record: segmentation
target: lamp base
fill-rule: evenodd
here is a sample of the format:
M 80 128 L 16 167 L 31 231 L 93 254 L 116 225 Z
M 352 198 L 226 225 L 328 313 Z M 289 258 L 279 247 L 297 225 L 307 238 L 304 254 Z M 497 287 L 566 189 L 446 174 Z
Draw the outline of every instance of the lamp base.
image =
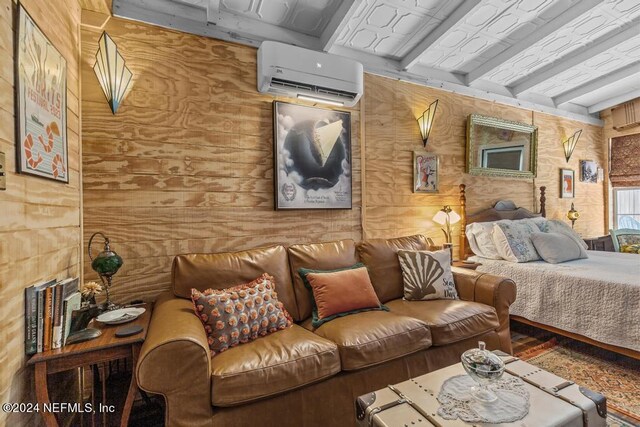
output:
M 105 301 L 101 307 L 103 312 L 116 310 L 117 309 L 121 308 L 123 306 L 114 303 L 111 301 Z

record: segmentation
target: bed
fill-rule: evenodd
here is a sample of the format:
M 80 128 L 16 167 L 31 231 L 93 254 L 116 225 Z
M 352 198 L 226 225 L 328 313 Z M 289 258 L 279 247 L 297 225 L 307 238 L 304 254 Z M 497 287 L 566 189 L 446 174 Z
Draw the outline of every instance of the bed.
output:
M 461 200 L 462 214 L 461 257 L 481 263 L 477 270 L 483 272 L 509 277 L 515 281 L 517 288 L 517 298 L 510 308 L 511 319 L 576 339 L 635 358 L 640 360 L 640 257 L 636 254 L 612 252 L 586 251 L 589 257 L 557 264 L 549 264 L 543 261 L 519 263 L 476 257 L 470 250 L 464 231 L 467 224 L 505 219 L 524 219 L 545 216 L 545 205 L 544 188 L 541 187 L 540 212 L 536 213 L 523 208 L 515 208 L 510 202 L 499 202 L 493 207 L 470 215 L 466 213 L 465 187 L 461 184 Z

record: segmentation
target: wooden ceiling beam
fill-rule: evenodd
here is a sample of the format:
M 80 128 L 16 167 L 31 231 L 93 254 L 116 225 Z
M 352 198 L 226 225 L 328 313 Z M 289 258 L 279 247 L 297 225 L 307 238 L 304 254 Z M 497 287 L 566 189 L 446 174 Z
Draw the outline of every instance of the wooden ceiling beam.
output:
M 638 61 L 609 73 L 591 80 L 579 86 L 564 92 L 552 98 L 556 106 L 563 104 L 617 82 L 620 80 L 633 76 L 637 74 L 640 78 L 640 61 Z
M 323 51 L 329 52 L 342 32 L 361 4 L 362 4 L 363 0 L 343 0 L 325 28 L 320 36 L 320 45 Z

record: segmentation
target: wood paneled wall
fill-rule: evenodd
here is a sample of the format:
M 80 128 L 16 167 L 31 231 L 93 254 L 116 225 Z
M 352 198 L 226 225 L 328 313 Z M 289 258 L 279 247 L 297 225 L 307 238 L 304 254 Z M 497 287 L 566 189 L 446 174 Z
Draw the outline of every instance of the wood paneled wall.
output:
M 131 89 L 116 116 L 111 115 L 91 68 L 100 31 L 86 27 L 82 32 L 83 189 L 84 243 L 94 231 L 104 231 L 126 262 L 114 280 L 114 299 L 124 301 L 141 297 L 149 300 L 170 285 L 171 260 L 179 253 L 235 250 L 271 244 L 368 237 L 389 237 L 422 232 L 442 243 L 442 233 L 430 218 L 446 203 L 459 210 L 458 184 L 466 183 L 469 213 L 482 209 L 499 199 L 510 199 L 527 208 L 537 209 L 537 186 L 547 185 L 547 211 L 550 218 L 564 218 L 572 200 L 583 215 L 575 228 L 586 237 L 598 235 L 604 231 L 603 185 L 577 183 L 576 199 L 559 199 L 560 168 L 566 167 L 561 142 L 563 137 L 583 128 L 582 138 L 569 165 L 578 174 L 578 159 L 592 159 L 604 163 L 602 128 L 373 75 L 365 75 L 365 96 L 357 108 L 352 110 L 354 210 L 348 211 L 273 211 L 272 128 L 272 97 L 256 93 L 256 53 L 251 48 L 112 17 L 104 28 L 117 43 L 134 75 Z M 464 175 L 466 119 L 473 112 L 539 125 L 540 130 L 538 178 L 534 181 Z M 412 194 L 412 151 L 423 148 L 415 118 L 436 98 L 440 99 L 435 125 L 427 149 L 440 155 L 440 192 L 436 194 Z M 95 277 L 86 259 L 84 267 L 86 277 Z M 454 241 L 457 245 L 459 231 L 456 227 Z
M 569 168 L 576 170 L 576 181 L 579 175 L 578 159 L 589 159 L 604 164 L 605 152 L 601 128 L 574 121 L 417 85 L 372 75 L 365 75 L 365 173 L 366 192 L 364 197 L 365 221 L 364 228 L 366 237 L 385 237 L 425 232 L 438 243 L 444 242 L 440 226 L 432 222 L 432 217 L 446 203 L 459 212 L 458 184 L 466 183 L 467 212 L 472 213 L 487 208 L 500 199 L 509 199 L 528 209 L 537 209 L 538 187 L 544 184 L 547 188 L 547 214 L 549 218 L 564 219 L 572 201 L 583 216 L 576 222 L 576 230 L 585 237 L 600 235 L 604 230 L 603 183 L 591 184 L 576 182 L 576 199 L 559 199 L 560 168 Z M 466 120 L 472 112 L 537 125 L 539 129 L 538 174 L 536 180 L 473 176 L 465 173 Z M 439 99 L 438 108 L 426 150 L 439 155 L 440 167 L 439 175 L 440 189 L 438 194 L 412 193 L 412 152 L 423 148 L 416 119 L 434 99 Z M 568 166 L 565 162 L 561 141 L 578 129 L 584 129 L 581 138 Z M 459 228 L 455 226 L 453 243 L 459 245 Z
M 24 340 L 24 288 L 36 282 L 56 277 L 60 279 L 79 275 L 81 237 L 80 232 L 80 137 L 79 32 L 80 8 L 77 0 L 21 0 L 22 4 L 49 39 L 67 60 L 67 126 L 69 161 L 69 185 L 35 177 L 16 174 L 15 154 L 13 16 L 16 2 L 12 0 L 0 0 L 0 111 L 0 151 L 5 152 L 7 164 L 7 191 L 0 191 L 0 344 L 0 402 L 35 402 L 31 369 L 25 369 Z M 6 414 L 0 411 L 0 426 L 36 425 L 37 415 Z
M 82 29 L 82 70 L 84 243 L 97 230 L 112 238 L 112 247 L 124 258 L 124 265 L 114 278 L 113 294 L 116 301 L 155 297 L 159 291 L 169 288 L 171 263 L 174 256 L 181 253 L 226 251 L 280 243 L 303 242 L 361 237 L 361 222 L 359 109 L 352 109 L 353 209 L 333 211 L 274 211 L 273 198 L 272 97 L 259 94 L 256 89 L 256 49 L 111 17 L 104 29 L 116 42 L 134 76 L 129 93 L 115 116 L 110 111 L 92 69 L 100 31 L 89 28 Z M 87 278 L 96 277 L 86 259 L 84 270 Z

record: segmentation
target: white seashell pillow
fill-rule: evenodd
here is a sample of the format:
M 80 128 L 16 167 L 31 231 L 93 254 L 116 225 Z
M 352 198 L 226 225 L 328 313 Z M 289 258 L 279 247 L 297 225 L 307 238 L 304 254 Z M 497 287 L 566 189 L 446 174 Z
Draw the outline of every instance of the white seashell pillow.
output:
M 398 256 L 402 272 L 404 287 L 404 300 L 459 299 L 455 286 L 451 269 L 451 255 L 449 249 L 432 252 L 430 251 L 416 251 L 398 250 Z

